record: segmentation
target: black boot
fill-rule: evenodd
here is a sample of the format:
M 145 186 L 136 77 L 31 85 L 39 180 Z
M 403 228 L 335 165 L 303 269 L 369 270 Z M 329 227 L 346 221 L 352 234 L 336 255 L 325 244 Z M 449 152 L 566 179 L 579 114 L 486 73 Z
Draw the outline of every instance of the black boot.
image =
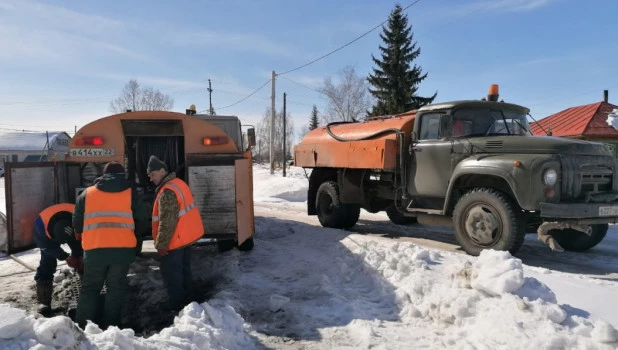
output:
M 37 281 L 36 286 L 36 291 L 38 304 L 37 307 L 37 312 L 38 312 L 45 316 L 51 314 L 51 305 L 53 289 L 53 281 Z

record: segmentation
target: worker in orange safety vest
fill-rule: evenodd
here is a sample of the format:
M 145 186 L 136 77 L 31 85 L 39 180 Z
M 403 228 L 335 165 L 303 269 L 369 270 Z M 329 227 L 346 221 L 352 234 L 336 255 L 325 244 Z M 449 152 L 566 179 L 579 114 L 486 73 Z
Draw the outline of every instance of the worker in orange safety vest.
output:
M 39 214 L 34 223 L 34 240 L 41 253 L 40 263 L 36 271 L 34 278 L 36 282 L 36 292 L 38 304 L 37 311 L 46 316 L 51 312 L 51 306 L 53 290 L 53 282 L 54 276 L 57 266 L 57 260 L 66 261 L 67 265 L 75 269 L 81 269 L 83 251 L 80 242 L 76 239 L 71 222 L 72 216 L 74 209 L 74 204 L 62 203 L 49 206 Z M 71 250 L 71 255 L 61 248 L 61 244 L 68 244 Z
M 84 272 L 81 283 L 82 285 L 77 307 L 76 320 L 80 327 L 85 327 L 88 319 L 97 323 L 103 328 L 110 326 L 120 326 L 122 309 L 128 288 L 127 276 L 130 265 L 135 259 L 136 235 L 148 229 L 148 212 L 146 206 L 131 188 L 127 180 L 124 167 L 116 162 L 110 162 L 103 168 L 103 175 L 95 180 L 95 184 L 87 189 L 78 197 L 73 218 L 74 230 L 81 235 L 84 252 Z M 94 320 L 98 310 L 100 293 L 105 283 L 107 290 L 102 321 Z
M 161 274 L 168 293 L 168 303 L 161 306 L 163 310 L 178 311 L 194 299 L 190 257 L 191 245 L 202 237 L 204 233 L 204 229 L 201 217 L 188 184 L 176 177 L 174 172 L 169 173 L 166 164 L 153 155 L 148 161 L 147 171 L 149 178 L 157 187 L 156 191 L 157 196 L 153 205 L 152 218 L 152 233 L 155 247 L 161 256 Z

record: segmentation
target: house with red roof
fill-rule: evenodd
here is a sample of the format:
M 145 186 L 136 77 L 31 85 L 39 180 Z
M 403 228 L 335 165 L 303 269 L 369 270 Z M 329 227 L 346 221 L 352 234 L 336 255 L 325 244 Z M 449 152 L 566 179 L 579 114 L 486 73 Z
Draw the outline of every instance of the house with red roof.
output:
M 618 131 L 607 123 L 608 114 L 618 107 L 618 106 L 608 102 L 608 91 L 604 90 L 604 101 L 573 107 L 567 109 L 549 116 L 536 122 L 530 123 L 531 128 L 534 135 L 543 136 L 547 136 L 546 131 L 552 136 L 564 137 L 605 143 L 609 145 L 613 152 L 618 148 Z

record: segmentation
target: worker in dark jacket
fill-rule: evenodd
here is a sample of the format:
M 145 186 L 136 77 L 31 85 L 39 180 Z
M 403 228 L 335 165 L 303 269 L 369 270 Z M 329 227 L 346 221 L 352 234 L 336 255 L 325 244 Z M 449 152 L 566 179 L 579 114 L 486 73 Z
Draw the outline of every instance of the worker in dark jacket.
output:
M 80 269 L 81 265 L 83 252 L 80 242 L 76 239 L 71 222 L 72 215 L 74 210 L 74 204 L 63 203 L 53 205 L 43 210 L 35 220 L 34 225 L 34 240 L 41 253 L 41 259 L 35 275 L 37 300 L 39 304 L 36 310 L 46 316 L 51 310 L 51 305 L 53 290 L 53 280 L 57 265 L 57 260 L 66 261 L 67 265 L 76 269 Z M 71 255 L 61 248 L 61 244 L 68 244 L 71 250 Z
M 147 170 L 149 178 L 157 187 L 156 191 L 157 196 L 153 205 L 152 218 L 152 233 L 155 247 L 161 256 L 161 274 L 168 293 L 168 303 L 161 308 L 169 310 L 177 311 L 193 300 L 193 289 L 190 259 L 190 246 L 204 235 L 204 229 L 199 211 L 195 204 L 193 196 L 188 185 L 173 173 L 168 173 L 166 164 L 154 156 L 151 156 L 148 163 Z
M 93 321 L 98 308 L 99 295 L 105 283 L 107 290 L 101 327 L 120 326 L 122 309 L 128 287 L 127 276 L 130 264 L 135 260 L 136 235 L 148 229 L 148 213 L 146 207 L 130 187 L 126 178 L 124 167 L 115 161 L 104 166 L 103 175 L 95 180 L 95 184 L 87 189 L 78 197 L 73 218 L 74 230 L 81 235 L 84 252 L 84 272 L 81 283 L 82 285 L 76 313 L 76 320 L 80 327 L 85 327 L 87 319 Z

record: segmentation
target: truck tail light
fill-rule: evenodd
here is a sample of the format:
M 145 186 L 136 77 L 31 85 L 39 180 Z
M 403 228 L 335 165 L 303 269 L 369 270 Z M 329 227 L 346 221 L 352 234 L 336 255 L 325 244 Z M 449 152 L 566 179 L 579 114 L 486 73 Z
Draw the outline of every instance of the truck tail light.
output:
M 220 136 L 216 137 L 207 137 L 203 138 L 203 145 L 208 145 L 206 146 L 215 145 L 220 145 L 227 144 L 228 142 L 228 138 L 225 136 Z
M 103 141 L 102 137 L 83 137 L 79 138 L 75 138 L 75 145 L 80 146 L 88 145 L 91 146 L 98 146 L 103 145 Z

